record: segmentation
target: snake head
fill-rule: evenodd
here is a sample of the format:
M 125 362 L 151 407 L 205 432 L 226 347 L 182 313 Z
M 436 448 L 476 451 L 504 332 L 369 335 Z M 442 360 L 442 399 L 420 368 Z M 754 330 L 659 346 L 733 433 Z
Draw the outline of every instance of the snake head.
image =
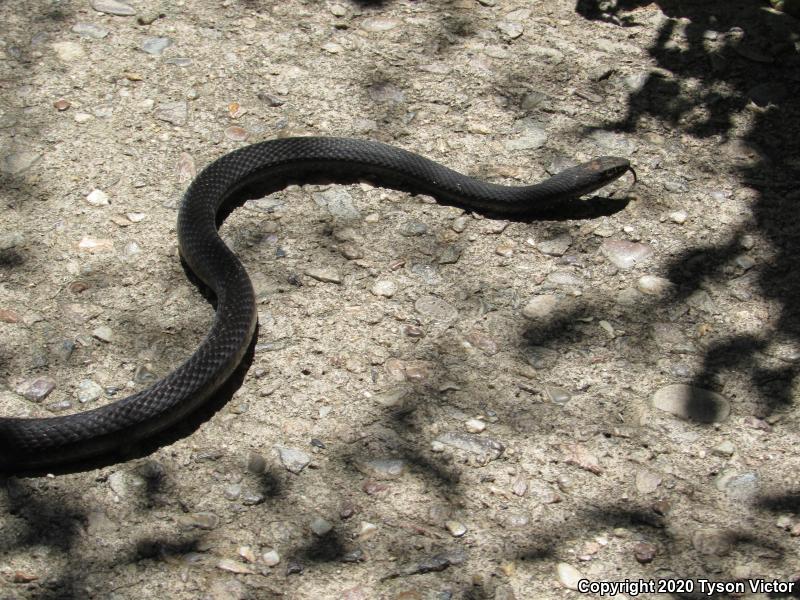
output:
M 627 172 L 632 172 L 635 184 L 637 180 L 637 176 L 635 171 L 628 160 L 623 158 L 611 156 L 604 156 L 596 158 L 581 166 L 595 173 L 599 181 L 604 181 L 604 185 L 618 178 Z
M 633 173 L 635 182 L 636 175 L 629 161 L 623 158 L 610 156 L 602 156 L 560 172 L 550 179 L 543 182 L 542 186 L 553 192 L 554 197 L 559 199 L 574 198 L 589 194 L 605 186 L 629 171 Z

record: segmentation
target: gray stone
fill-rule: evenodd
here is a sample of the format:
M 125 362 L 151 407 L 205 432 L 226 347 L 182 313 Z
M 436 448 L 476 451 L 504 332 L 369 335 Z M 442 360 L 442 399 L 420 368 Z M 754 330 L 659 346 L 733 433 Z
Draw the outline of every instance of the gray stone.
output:
M 584 279 L 572 271 L 564 270 L 557 270 L 548 274 L 545 281 L 545 287 L 554 288 L 570 288 L 581 287 L 584 283 Z
M 279 446 L 276 446 L 281 461 L 285 468 L 291 472 L 297 474 L 301 472 L 311 461 L 311 457 L 306 453 L 301 450 L 295 448 Z
M 337 270 L 328 268 L 311 268 L 306 270 L 306 275 L 320 282 L 341 284 L 342 280 L 341 275 Z
M 399 232 L 402 235 L 406 237 L 413 237 L 425 235 L 429 232 L 428 226 L 424 223 L 417 221 L 410 221 L 405 223 L 400 227 Z
M 41 159 L 41 154 L 27 151 L 21 151 L 12 153 L 6 156 L 3 161 L 2 171 L 8 174 L 14 175 L 18 175 L 30 168 Z
M 401 22 L 396 19 L 377 16 L 364 19 L 360 24 L 360 28 L 366 32 L 375 33 L 380 33 L 392 30 L 399 26 Z
M 757 474 L 751 472 L 737 475 L 725 477 L 722 488 L 731 499 L 741 502 L 748 503 L 752 501 L 758 497 L 760 492 L 760 481 Z
M 713 448 L 712 453 L 717 456 L 728 458 L 734 454 L 735 450 L 733 443 L 728 440 L 725 440 Z
M 377 459 L 359 462 L 358 467 L 364 474 L 375 479 L 386 480 L 398 479 L 407 471 L 407 464 L 401 459 L 383 458 L 385 459 Z
M 570 247 L 573 241 L 572 237 L 568 233 L 563 233 L 553 238 L 536 243 L 536 248 L 544 254 L 554 256 L 562 256 Z
M 167 37 L 147 37 L 141 45 L 141 49 L 146 53 L 157 56 L 161 55 L 165 49 L 172 44 L 172 40 Z
M 427 295 L 417 299 L 414 306 L 417 311 L 422 315 L 434 320 L 445 322 L 455 320 L 458 316 L 458 312 L 456 308 L 444 300 L 435 296 Z
M 726 420 L 730 413 L 730 406 L 728 400 L 719 394 L 712 391 L 684 384 L 672 384 L 658 390 L 651 399 L 653 407 L 669 413 L 686 420 L 703 423 L 722 422 Z
M 90 37 L 96 39 L 100 39 L 105 38 L 110 31 L 102 26 L 91 23 L 79 22 L 72 27 L 72 31 L 83 37 Z
M 312 194 L 312 198 L 317 205 L 326 209 L 330 215 L 339 219 L 347 221 L 356 220 L 361 218 L 361 214 L 355 206 L 352 195 L 345 189 L 339 186 L 330 189 Z
M 653 250 L 648 244 L 637 243 L 620 240 L 605 240 L 601 246 L 601 252 L 610 262 L 619 268 L 625 270 L 632 269 L 635 265 L 645 261 L 653 255 Z
M 521 36 L 524 32 L 524 28 L 522 24 L 518 22 L 514 21 L 503 21 L 499 23 L 498 22 L 497 27 L 504 35 L 510 39 L 515 39 Z
M 91 5 L 94 10 L 108 14 L 119 16 L 132 16 L 136 14 L 135 9 L 128 5 L 118 0 L 92 0 Z
M 566 389 L 555 386 L 545 386 L 544 390 L 545 394 L 550 401 L 556 404 L 566 404 L 571 398 L 571 394 Z
M 498 458 L 502 455 L 505 449 L 503 444 L 488 437 L 465 433 L 457 432 L 446 432 L 437 437 L 435 440 L 441 443 L 478 456 L 485 462 L 489 462 Z
M 0 234 L 0 251 L 4 251 L 19 246 L 23 245 L 25 240 L 22 234 L 17 231 Z
M 686 301 L 689 306 L 706 313 L 712 314 L 717 312 L 717 307 L 710 295 L 705 290 L 699 289 L 689 295 Z
M 309 523 L 309 527 L 314 534 L 321 537 L 329 533 L 333 530 L 333 526 L 330 522 L 325 519 L 321 517 L 317 516 Z

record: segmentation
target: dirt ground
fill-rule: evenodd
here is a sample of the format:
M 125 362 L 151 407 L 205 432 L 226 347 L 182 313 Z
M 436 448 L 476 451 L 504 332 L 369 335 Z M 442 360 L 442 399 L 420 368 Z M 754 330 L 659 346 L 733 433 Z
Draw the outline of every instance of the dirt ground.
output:
M 130 450 L 131 458 L 65 474 L 0 479 L 0 599 L 454 599 L 790 597 L 780 587 L 750 591 L 762 581 L 790 584 L 800 578 L 800 460 L 797 449 L 800 272 L 794 268 L 800 245 L 800 21 L 756 0 L 174 0 L 6 0 L 0 6 L 0 415 L 60 415 L 115 401 L 163 376 L 197 347 L 214 313 L 180 267 L 175 234 L 176 205 L 191 178 L 208 162 L 247 143 L 293 135 L 349 136 L 388 142 L 489 181 L 519 186 L 600 154 L 630 158 L 639 179 L 624 178 L 560 218 L 531 222 L 498 221 L 371 184 L 291 187 L 235 211 L 221 230 L 250 272 L 259 300 L 260 334 L 245 377 L 197 422 L 159 447 Z

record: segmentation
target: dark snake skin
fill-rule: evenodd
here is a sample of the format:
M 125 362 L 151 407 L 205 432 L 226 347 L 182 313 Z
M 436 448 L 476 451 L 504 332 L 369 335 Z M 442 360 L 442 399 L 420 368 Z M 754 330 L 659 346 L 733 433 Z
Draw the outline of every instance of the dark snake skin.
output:
M 257 319 L 254 292 L 246 270 L 216 232 L 222 206 L 251 190 L 275 191 L 290 181 L 301 182 L 323 178 L 329 181 L 349 182 L 364 177 L 385 185 L 434 196 L 438 201 L 500 216 L 534 216 L 562 202 L 597 190 L 632 168 L 627 160 L 605 156 L 569 169 L 537 185 L 514 188 L 477 181 L 420 156 L 389 145 L 355 139 L 302 137 L 272 140 L 235 150 L 210 164 L 192 181 L 179 210 L 177 231 L 181 255 L 193 273 L 217 295 L 216 313 L 210 331 L 194 353 L 182 364 L 151 387 L 113 403 L 80 413 L 46 418 L 0 418 L 0 472 L 11 473 L 75 462 L 123 448 L 150 436 L 178 422 L 209 398 L 239 365 L 253 337 Z

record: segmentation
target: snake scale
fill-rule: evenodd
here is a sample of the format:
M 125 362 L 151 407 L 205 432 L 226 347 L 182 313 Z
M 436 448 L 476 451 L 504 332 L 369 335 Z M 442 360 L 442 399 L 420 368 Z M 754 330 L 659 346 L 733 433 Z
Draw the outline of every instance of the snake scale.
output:
M 216 294 L 216 310 L 211 329 L 192 355 L 162 379 L 146 389 L 112 403 L 80 413 L 43 418 L 0 418 L 0 472 L 11 473 L 76 462 L 124 448 L 174 425 L 210 398 L 241 362 L 253 338 L 257 322 L 256 303 L 250 279 L 242 264 L 217 234 L 225 213 L 224 206 L 252 188 L 273 193 L 292 181 L 300 183 L 322 178 L 334 182 L 351 182 L 366 177 L 380 184 L 435 197 L 440 202 L 505 217 L 535 216 L 562 203 L 597 190 L 633 168 L 626 159 L 605 156 L 568 169 L 536 185 L 512 187 L 483 182 L 461 174 L 424 157 L 383 143 L 336 137 L 299 137 L 271 140 L 238 149 L 212 162 L 196 177 L 184 195 L 179 211 L 177 229 L 180 252 L 189 269 Z

